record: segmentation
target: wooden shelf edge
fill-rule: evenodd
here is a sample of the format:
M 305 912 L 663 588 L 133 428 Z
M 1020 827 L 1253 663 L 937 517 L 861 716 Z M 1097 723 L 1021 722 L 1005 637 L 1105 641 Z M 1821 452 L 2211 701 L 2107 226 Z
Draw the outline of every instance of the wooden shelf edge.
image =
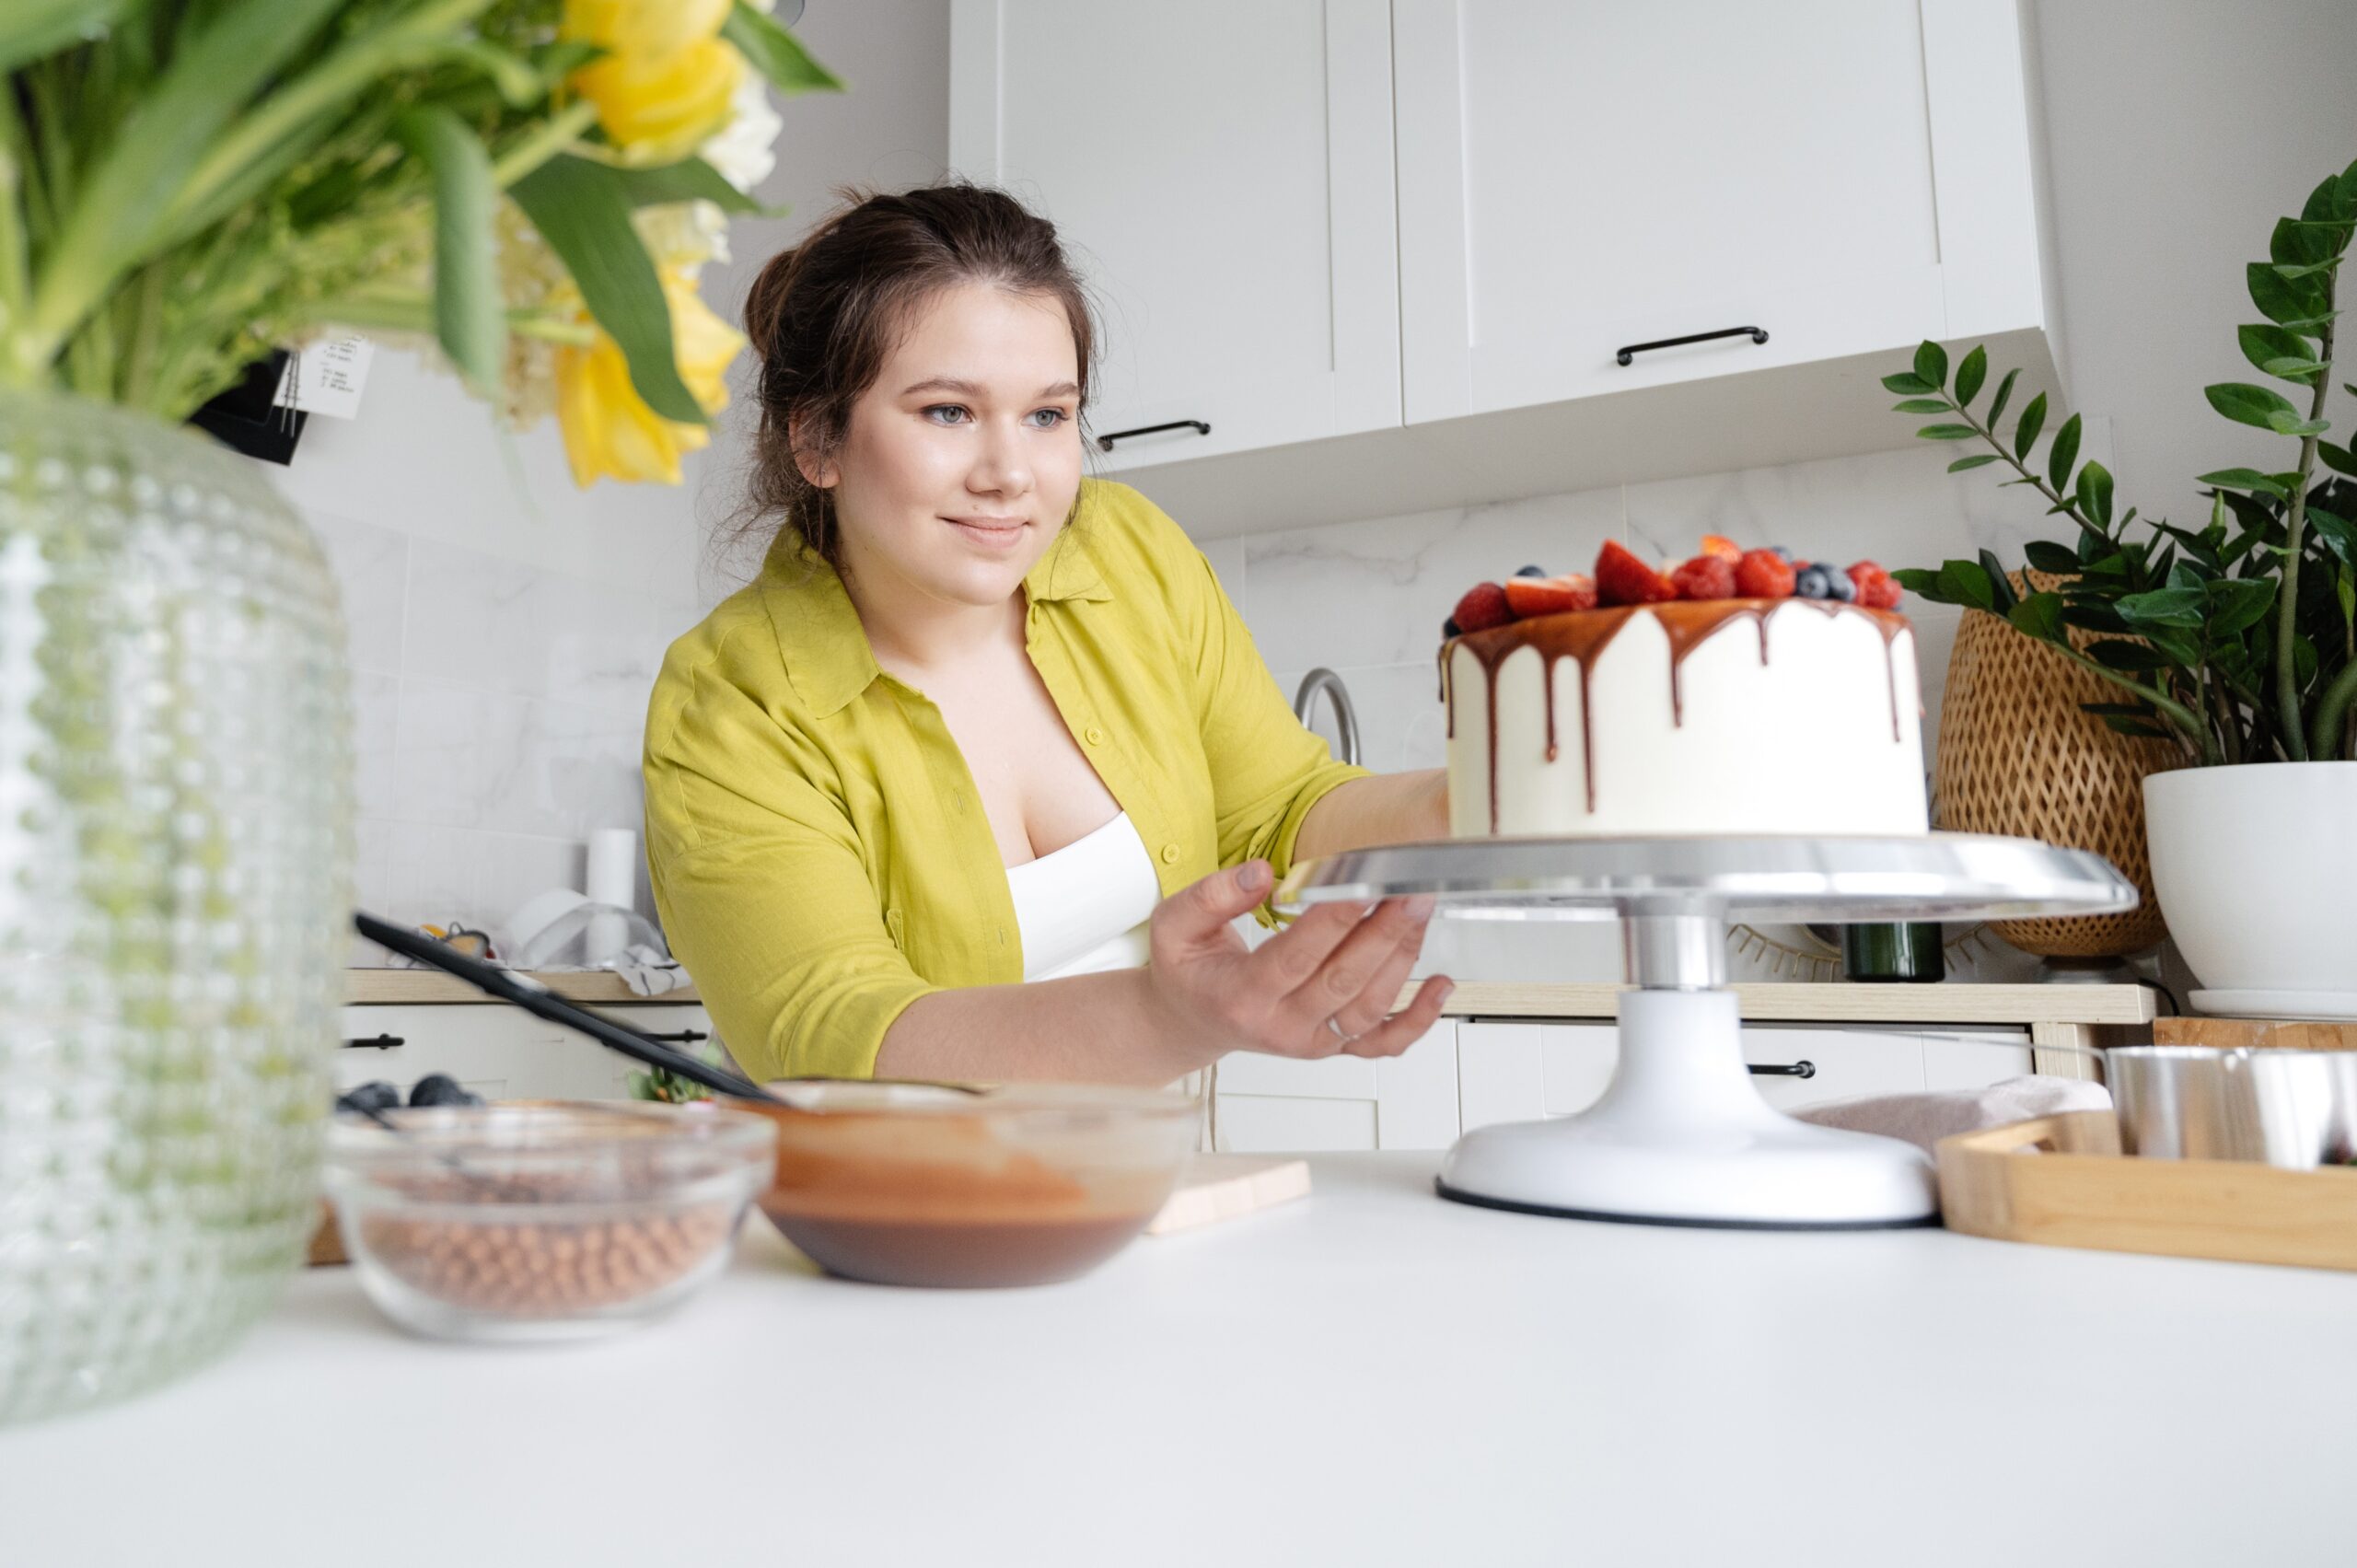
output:
M 430 970 L 349 968 L 344 1000 L 345 1005 L 506 1005 L 452 976 Z M 701 1004 L 700 993 L 691 986 L 651 997 L 634 993 L 618 974 L 601 971 L 540 973 L 534 976 L 564 1001 L 650 1005 Z
M 1935 984 L 1771 983 L 1735 984 L 1744 1018 L 1763 1022 L 1880 1023 L 1923 1025 L 2150 1025 L 2157 1016 L 2154 991 L 2136 985 L 2064 985 L 1948 982 Z M 1467 981 L 1457 986 L 1444 1008 L 1444 1016 L 1587 1019 L 1613 1018 L 1620 984 Z M 1401 993 L 1401 1006 L 1413 993 L 1413 981 Z

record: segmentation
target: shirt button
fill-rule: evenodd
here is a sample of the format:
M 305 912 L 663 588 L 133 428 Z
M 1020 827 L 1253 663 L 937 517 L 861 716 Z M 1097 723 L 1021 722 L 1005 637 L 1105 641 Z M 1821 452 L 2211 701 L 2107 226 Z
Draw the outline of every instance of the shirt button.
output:
M 1106 733 L 1102 727 L 1092 725 L 1086 729 L 1085 738 L 1088 744 L 1094 746 L 1102 745 L 1106 739 Z
M 1178 844 L 1173 843 L 1164 845 L 1161 851 L 1161 858 L 1165 865 L 1174 865 L 1179 860 L 1180 851 Z

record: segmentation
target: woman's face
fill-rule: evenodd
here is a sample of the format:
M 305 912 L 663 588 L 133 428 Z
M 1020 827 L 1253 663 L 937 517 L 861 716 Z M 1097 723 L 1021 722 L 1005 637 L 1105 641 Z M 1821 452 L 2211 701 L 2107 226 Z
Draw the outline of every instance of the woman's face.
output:
M 847 570 L 870 592 L 983 608 L 1006 602 L 1071 514 L 1081 477 L 1076 350 L 1063 309 L 1053 298 L 972 284 L 942 291 L 923 307 L 875 381 L 853 403 L 843 445 L 831 462 L 804 470 L 812 482 L 832 490 Z

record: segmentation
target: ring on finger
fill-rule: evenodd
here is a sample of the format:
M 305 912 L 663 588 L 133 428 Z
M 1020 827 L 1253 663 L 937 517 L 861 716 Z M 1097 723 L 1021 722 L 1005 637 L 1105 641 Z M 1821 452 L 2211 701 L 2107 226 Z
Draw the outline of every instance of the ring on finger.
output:
M 1329 1016 L 1325 1021 L 1328 1028 L 1339 1040 L 1346 1045 L 1358 1038 L 1344 1031 L 1340 1024 L 1338 1016 Z

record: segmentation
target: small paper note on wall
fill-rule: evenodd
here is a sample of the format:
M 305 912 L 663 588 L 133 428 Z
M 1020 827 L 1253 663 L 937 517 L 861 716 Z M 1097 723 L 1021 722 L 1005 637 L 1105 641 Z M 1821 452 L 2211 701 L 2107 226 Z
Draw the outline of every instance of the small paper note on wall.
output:
M 375 346 L 363 336 L 345 336 L 320 339 L 289 360 L 273 400 L 274 405 L 342 419 L 355 418 Z

